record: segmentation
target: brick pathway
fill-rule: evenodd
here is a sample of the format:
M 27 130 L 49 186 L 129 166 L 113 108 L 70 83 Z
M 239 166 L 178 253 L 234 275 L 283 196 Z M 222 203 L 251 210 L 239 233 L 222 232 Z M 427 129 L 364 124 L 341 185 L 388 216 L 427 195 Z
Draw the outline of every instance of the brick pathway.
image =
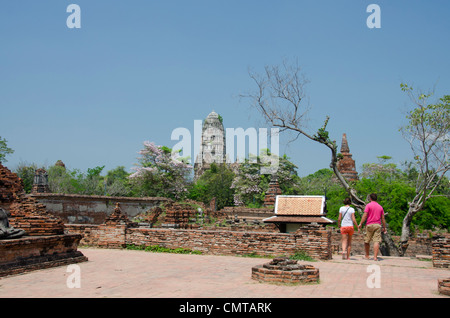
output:
M 146 252 L 142 251 L 83 248 L 81 251 L 89 258 L 88 262 L 78 264 L 81 271 L 81 288 L 67 288 L 67 280 L 71 274 L 65 266 L 36 271 L 0 279 L 0 298 L 7 297 L 18 298 L 45 297 L 99 298 L 103 297 L 148 298 L 309 298 L 333 297 L 346 298 L 352 297 L 373 298 L 377 297 L 390 298 L 398 297 L 405 298 L 450 298 L 437 293 L 437 279 L 450 277 L 450 270 L 432 268 L 431 262 L 407 258 L 385 257 L 377 262 L 365 260 L 360 256 L 354 256 L 348 261 L 341 260 L 336 256 L 334 260 L 317 262 L 298 262 L 312 265 L 320 270 L 320 283 L 311 285 L 276 285 L 257 282 L 251 279 L 251 267 L 265 263 L 271 259 L 224 256 L 198 255 L 187 255 Z M 380 288 L 368 288 L 367 279 L 376 272 L 368 271 L 368 265 L 379 265 L 380 273 Z

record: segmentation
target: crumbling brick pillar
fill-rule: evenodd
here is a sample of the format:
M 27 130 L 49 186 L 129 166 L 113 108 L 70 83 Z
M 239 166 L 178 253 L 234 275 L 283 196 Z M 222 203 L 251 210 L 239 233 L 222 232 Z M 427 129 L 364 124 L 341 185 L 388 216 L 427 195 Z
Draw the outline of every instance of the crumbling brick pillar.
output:
M 105 223 L 99 225 L 98 230 L 98 246 L 106 248 L 122 248 L 126 246 L 126 231 L 130 223 L 129 218 L 122 212 L 117 202 L 113 213 L 108 217 L 106 218 Z
M 441 294 L 445 295 L 450 296 L 450 278 L 447 278 L 443 279 L 439 279 L 438 282 L 438 292 Z
M 49 187 L 48 180 L 48 175 L 47 171 L 41 168 L 42 169 L 37 169 L 35 172 L 34 180 L 31 192 L 34 193 L 49 193 L 51 192 Z
M 432 246 L 432 257 L 433 267 L 442 268 L 450 268 L 450 233 L 445 233 L 447 234 L 440 235 L 433 237 Z
M 53 215 L 47 211 L 44 205 L 39 203 L 36 199 L 25 194 L 21 179 L 7 168 L 0 164 L 0 208 L 10 213 L 9 222 L 12 227 L 26 231 L 28 235 L 32 236 L 59 235 L 64 234 L 64 223 L 60 218 Z
M 276 176 L 272 176 L 271 180 L 269 184 L 269 187 L 266 193 L 264 201 L 264 207 L 274 206 L 276 201 L 276 196 L 282 194 L 281 188 L 280 187 Z
M 296 240 L 296 244 L 299 250 L 301 250 L 306 253 L 311 257 L 315 259 L 326 260 L 332 259 L 331 229 L 323 225 L 315 223 L 311 223 L 302 225 L 294 234 Z

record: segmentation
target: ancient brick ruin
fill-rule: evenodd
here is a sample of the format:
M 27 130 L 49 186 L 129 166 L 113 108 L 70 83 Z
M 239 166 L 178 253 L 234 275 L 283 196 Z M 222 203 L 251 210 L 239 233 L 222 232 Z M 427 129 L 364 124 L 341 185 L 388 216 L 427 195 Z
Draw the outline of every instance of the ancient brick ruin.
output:
M 319 283 L 319 270 L 311 265 L 300 265 L 297 261 L 286 258 L 275 258 L 270 262 L 262 265 L 258 265 L 252 268 L 252 279 L 262 282 L 275 283 L 293 284 L 306 283 Z
M 4 210 L 9 217 L 9 225 L 13 228 L 25 231 L 25 237 L 0 239 L 0 276 L 15 274 L 26 271 L 85 261 L 88 259 L 76 249 L 82 237 L 78 234 L 64 234 L 65 227 L 61 219 L 47 212 L 44 205 L 40 204 L 32 197 L 26 195 L 21 181 L 16 175 L 0 163 L 0 208 Z
M 349 181 L 353 181 L 358 179 L 358 174 L 356 170 L 355 162 L 356 161 L 352 159 L 352 155 L 349 148 L 346 134 L 344 132 L 342 139 L 341 147 L 340 152 L 342 154 L 342 158 L 337 162 L 337 167 L 338 169 L 345 178 Z
M 257 231 L 234 231 L 222 228 L 200 229 L 184 229 L 140 227 L 133 223 L 116 223 L 109 221 L 101 225 L 77 224 L 70 224 L 66 226 L 71 233 L 79 233 L 83 235 L 82 245 L 97 247 L 120 248 L 128 245 L 143 246 L 159 246 L 172 249 L 181 248 L 198 251 L 206 254 L 221 255 L 243 255 L 278 256 L 282 255 L 289 256 L 301 251 L 312 258 L 320 260 L 327 260 L 332 258 L 331 241 L 331 230 L 316 224 L 311 224 L 301 227 L 294 233 L 263 232 Z
M 171 202 L 170 199 L 159 197 L 144 198 L 138 197 L 117 197 L 93 195 L 65 194 L 57 193 L 32 193 L 30 196 L 34 198 L 39 202 L 45 205 L 48 212 L 61 218 L 65 224 L 102 224 L 107 217 L 114 211 L 115 205 L 118 201 L 122 210 L 130 219 L 144 213 L 153 208 L 165 203 Z
M 64 234 L 64 224 L 61 219 L 47 212 L 44 205 L 37 202 L 35 198 L 26 195 L 21 181 L 16 174 L 0 164 L 0 207 L 10 213 L 9 221 L 12 227 L 25 230 L 29 236 L 55 235 Z
M 450 278 L 445 278 L 447 279 L 439 279 L 438 282 L 438 292 L 441 294 L 445 295 L 450 296 Z
M 122 212 L 118 203 L 117 202 L 113 213 L 105 219 L 105 222 L 99 226 L 99 234 L 97 243 L 98 247 L 111 248 L 120 248 L 126 246 L 125 239 L 125 232 L 130 223 L 129 218 L 124 214 Z
M 41 168 L 35 171 L 35 174 L 32 188 L 31 192 L 34 193 L 49 193 L 51 192 L 49 187 L 48 180 L 48 174 L 46 170 Z
M 272 207 L 275 205 L 276 197 L 277 195 L 281 195 L 283 193 L 282 192 L 277 179 L 274 175 L 269 183 L 269 187 L 266 193 L 264 201 L 264 207 Z
M 447 234 L 437 235 L 433 237 L 432 246 L 432 256 L 433 266 L 439 268 L 450 268 L 450 233 L 445 233 Z

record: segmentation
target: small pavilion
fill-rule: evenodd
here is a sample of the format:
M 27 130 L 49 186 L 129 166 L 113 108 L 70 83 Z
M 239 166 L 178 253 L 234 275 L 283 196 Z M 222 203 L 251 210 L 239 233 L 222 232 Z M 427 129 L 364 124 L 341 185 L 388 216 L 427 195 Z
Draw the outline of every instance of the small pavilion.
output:
M 327 213 L 326 202 L 326 196 L 314 196 L 278 195 L 275 202 L 275 215 L 263 220 L 264 223 L 271 223 L 276 225 L 282 233 L 287 233 L 294 232 L 300 228 L 304 224 L 309 224 L 314 223 L 325 226 L 326 225 L 335 223 L 336 221 L 326 217 Z

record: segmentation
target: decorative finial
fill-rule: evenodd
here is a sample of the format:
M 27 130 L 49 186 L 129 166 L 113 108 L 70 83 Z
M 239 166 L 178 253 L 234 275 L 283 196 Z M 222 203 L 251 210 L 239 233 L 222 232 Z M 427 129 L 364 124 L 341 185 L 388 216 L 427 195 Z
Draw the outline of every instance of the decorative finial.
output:
M 344 133 L 343 135 L 341 147 L 341 153 L 348 153 L 350 152 L 347 140 L 346 134 Z

